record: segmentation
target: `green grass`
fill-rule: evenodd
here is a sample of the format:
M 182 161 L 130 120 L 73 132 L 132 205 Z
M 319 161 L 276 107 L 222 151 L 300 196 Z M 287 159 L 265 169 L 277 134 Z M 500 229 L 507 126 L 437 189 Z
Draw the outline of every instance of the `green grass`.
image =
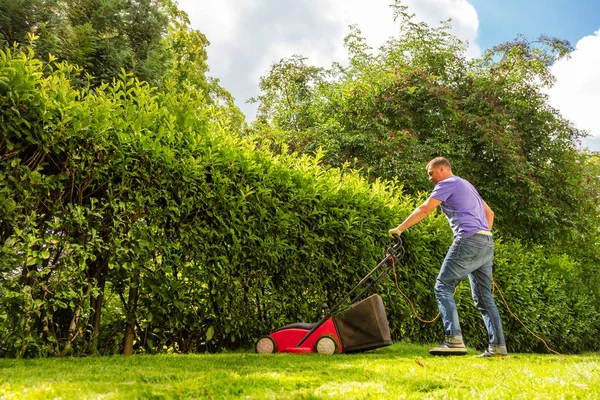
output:
M 66 399 L 199 398 L 220 398 L 283 399 L 287 398 L 330 399 L 434 399 L 438 398 L 495 399 L 600 398 L 600 354 L 591 354 L 570 356 L 515 354 L 506 359 L 478 359 L 474 350 L 464 357 L 433 357 L 428 354 L 427 347 L 405 344 L 396 344 L 390 347 L 363 354 L 325 356 L 313 354 L 309 355 L 235 353 L 190 355 L 155 355 L 23 360 L 0 359 L 0 399 L 27 398 L 35 399 L 58 398 Z

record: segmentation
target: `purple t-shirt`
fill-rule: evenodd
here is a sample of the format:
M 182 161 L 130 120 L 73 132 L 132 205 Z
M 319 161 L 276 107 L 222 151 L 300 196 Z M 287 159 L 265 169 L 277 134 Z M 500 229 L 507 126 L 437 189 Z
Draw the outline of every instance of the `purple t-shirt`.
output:
M 454 238 L 465 238 L 473 235 L 479 231 L 489 231 L 489 226 L 483 204 L 483 200 L 473 185 L 464 179 L 457 176 L 451 176 L 451 177 L 437 183 L 430 197 L 442 201 L 440 206 L 447 218 L 454 233 Z

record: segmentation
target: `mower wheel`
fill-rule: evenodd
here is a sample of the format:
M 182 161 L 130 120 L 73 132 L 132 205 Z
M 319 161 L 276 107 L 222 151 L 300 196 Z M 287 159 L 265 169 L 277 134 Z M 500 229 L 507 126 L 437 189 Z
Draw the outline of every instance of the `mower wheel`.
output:
M 315 352 L 319 354 L 323 354 L 330 355 L 338 352 L 337 344 L 335 340 L 330 336 L 321 336 L 315 344 Z
M 268 336 L 264 336 L 257 342 L 255 348 L 256 352 L 262 354 L 266 354 L 275 353 L 277 349 L 276 343 L 275 342 L 272 338 Z

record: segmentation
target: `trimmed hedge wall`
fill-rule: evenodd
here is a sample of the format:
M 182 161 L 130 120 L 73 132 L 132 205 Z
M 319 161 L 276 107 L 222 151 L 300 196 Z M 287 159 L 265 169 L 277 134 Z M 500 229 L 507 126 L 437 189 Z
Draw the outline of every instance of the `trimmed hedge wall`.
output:
M 381 259 L 390 243 L 386 230 L 401 221 L 420 200 L 402 196 L 400 184 L 389 182 L 368 183 L 351 171 L 322 168 L 319 157 L 276 156 L 260 149 L 269 145 L 241 139 L 226 118 L 230 114 L 218 105 L 208 104 L 195 87 L 171 87 L 159 92 L 125 74 L 111 85 L 94 90 L 75 90 L 69 80 L 76 72 L 67 64 L 53 64 L 45 71 L 32 54 L 3 52 L 0 61 L 0 356 L 17 357 L 175 351 L 187 352 L 250 347 L 258 337 L 281 325 L 298 321 L 312 322 L 321 318 L 323 302 L 332 305 Z M 529 249 L 517 242 L 497 243 L 496 278 L 512 310 L 559 352 L 573 352 L 598 350 L 598 298 L 582 284 L 581 265 L 565 256 L 545 254 L 542 248 Z M 432 289 L 440 265 L 452 238 L 444 216 L 435 214 L 405 234 L 408 257 L 396 266 L 399 284 L 426 318 L 438 313 Z M 433 343 L 443 337 L 440 323 L 425 325 L 417 322 L 390 277 L 377 288 L 384 298 L 394 339 Z M 487 337 L 466 283 L 456 293 L 467 344 L 482 348 Z M 537 342 L 503 311 L 507 339 L 510 351 L 545 351 Z

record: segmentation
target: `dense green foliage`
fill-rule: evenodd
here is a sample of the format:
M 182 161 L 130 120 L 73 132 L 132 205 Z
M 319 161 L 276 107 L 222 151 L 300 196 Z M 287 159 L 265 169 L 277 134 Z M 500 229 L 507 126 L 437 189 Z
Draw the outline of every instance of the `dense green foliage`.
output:
M 191 351 L 207 340 L 213 349 L 248 342 L 267 327 L 307 315 L 323 297 L 336 295 L 337 277 L 352 280 L 356 277 L 340 270 L 356 263 L 368 265 L 385 239 L 383 229 L 392 213 L 365 183 L 352 174 L 342 178 L 339 173 L 322 171 L 315 160 L 303 160 L 292 157 L 273 158 L 235 141 L 220 127 L 228 115 L 204 103 L 202 93 L 176 90 L 158 92 L 125 76 L 113 85 L 95 90 L 75 90 L 69 83 L 70 66 L 60 65 L 45 78 L 38 61 L 2 52 L 2 188 L 2 325 L 2 346 L 4 355 L 21 355 L 52 352 L 66 354 L 74 344 L 80 343 L 79 353 L 96 350 L 98 343 L 110 344 L 124 321 L 131 335 L 135 328 L 141 336 L 139 346 L 151 352 L 173 344 L 183 351 Z M 108 327 L 97 339 L 99 314 L 104 291 L 113 293 L 123 301 L 106 311 L 116 328 Z M 299 306 L 300 294 L 314 289 L 320 288 Z
M 370 184 L 354 172 L 321 167 L 321 158 L 271 154 L 256 148 L 270 148 L 267 142 L 245 142 L 238 139 L 226 105 L 217 108 L 196 90 L 182 90 L 177 83 L 159 91 L 124 74 L 115 83 L 95 89 L 76 89 L 69 78 L 76 73 L 69 64 L 43 64 L 23 53 L 0 53 L 0 103 L 2 126 L 0 145 L 0 281 L 0 353 L 5 356 L 27 356 L 99 353 L 213 350 L 251 345 L 258 336 L 291 321 L 318 320 L 323 302 L 334 303 L 385 254 L 387 228 L 411 212 L 416 200 L 403 196 L 399 187 L 380 181 Z M 498 244 L 497 279 L 518 315 L 561 352 L 598 349 L 598 299 L 579 281 L 579 263 L 566 256 L 554 257 L 510 242 Z M 396 267 L 400 286 L 426 315 L 437 312 L 431 286 L 452 237 L 444 217 L 436 214 L 405 235 L 409 258 Z M 437 325 L 421 325 L 412 318 L 409 308 L 389 278 L 381 288 L 395 338 L 429 343 L 440 339 L 441 331 Z M 468 344 L 483 348 L 486 336 L 465 284 L 457 295 Z M 506 316 L 508 344 L 515 351 L 539 350 L 540 346 Z
M 0 396 L 8 399 L 89 398 L 129 399 L 136 398 L 230 398 L 291 399 L 305 398 L 326 399 L 386 399 L 395 398 L 418 399 L 500 399 L 531 398 L 558 399 L 563 398 L 596 399 L 600 388 L 600 381 L 597 377 L 600 366 L 598 355 L 590 354 L 576 356 L 534 355 L 514 354 L 508 359 L 483 360 L 473 358 L 475 352 L 460 358 L 431 357 L 427 353 L 427 347 L 407 344 L 398 344 L 371 353 L 333 356 L 280 354 L 272 356 L 237 352 L 233 353 L 193 355 L 143 355 L 133 358 L 118 357 L 102 358 L 91 357 L 62 359 L 14 360 L 0 359 Z
M 550 246 L 556 246 L 580 258 L 588 257 L 599 237 L 598 224 L 589 223 L 598 217 L 600 182 L 584 162 L 587 156 L 575 147 L 583 135 L 549 105 L 545 89 L 554 82 L 549 68 L 555 60 L 565 56 L 570 49 L 567 43 L 547 37 L 531 42 L 522 37 L 485 52 L 481 58 L 470 60 L 465 57 L 465 44 L 449 33 L 448 24 L 435 28 L 417 22 L 396 2 L 396 15 L 401 33 L 376 52 L 369 48 L 356 27 L 345 41 L 350 56 L 347 65 L 334 64 L 329 70 L 310 66 L 305 58 L 297 56 L 279 61 L 261 81 L 259 117 L 253 124 L 255 133 L 288 143 L 291 150 L 312 153 L 321 147 L 326 153 L 323 161 L 334 166 L 348 164 L 361 169 L 365 176 L 399 180 L 410 194 L 432 190 L 423 168 L 430 159 L 442 155 L 452 161 L 456 173 L 472 182 L 496 213 L 496 227 L 504 235 Z M 592 257 L 598 261 L 597 251 Z
M 15 44 L 31 46 L 43 63 L 50 63 L 66 61 L 80 69 L 80 73 L 72 76 L 72 84 L 81 87 L 96 87 L 104 83 L 110 84 L 125 70 L 136 78 L 162 90 L 167 85 L 177 84 L 203 94 L 207 103 L 228 104 L 229 117 L 239 128 L 243 122 L 243 115 L 233 104 L 233 99 L 229 92 L 220 86 L 218 80 L 205 76 L 208 70 L 206 46 L 210 43 L 201 32 L 190 28 L 187 15 L 170 0 L 0 0 L 0 44 L 11 50 Z
M 312 154 L 316 151 L 325 151 L 322 162 L 334 166 L 348 165 L 360 169 L 364 177 L 394 180 L 403 186 L 405 193 L 420 194 L 432 190 L 423 167 L 431 158 L 441 155 L 451 159 L 456 173 L 472 182 L 496 213 L 495 230 L 506 238 L 518 239 L 498 246 L 495 277 L 513 293 L 513 307 L 528 315 L 528 319 L 543 336 L 558 334 L 554 340 L 571 340 L 571 326 L 588 324 L 597 313 L 600 252 L 599 208 L 600 186 L 597 157 L 577 149 L 578 140 L 584 135 L 550 106 L 544 90 L 553 84 L 550 65 L 570 51 L 568 43 L 544 36 L 533 43 L 522 37 L 489 50 L 479 59 L 469 60 L 465 57 L 466 45 L 449 33 L 448 23 L 436 29 L 417 22 L 396 2 L 395 10 L 401 33 L 377 51 L 370 49 L 356 27 L 346 39 L 349 56 L 347 65 L 334 64 L 329 70 L 311 66 L 303 56 L 295 56 L 274 64 L 269 74 L 261 79 L 259 118 L 251 125 L 253 134 L 274 139 L 273 150 Z M 430 295 L 426 285 L 435 278 L 438 261 L 426 260 L 427 272 L 417 263 L 425 284 L 414 294 L 422 304 L 429 304 L 431 317 L 435 312 L 435 306 L 420 297 Z M 515 319 L 504 317 L 513 339 L 526 350 L 537 340 L 521 329 Z M 441 246 L 428 236 L 418 238 L 420 252 L 428 246 Z M 567 330 L 561 333 L 556 320 L 572 319 Z M 473 319 L 468 322 L 467 336 L 483 337 L 468 331 L 477 325 Z M 477 316 L 462 308 L 463 320 Z M 574 264 L 561 253 L 568 254 L 579 263 Z M 281 143 L 288 144 L 282 149 L 276 146 Z M 580 293 L 574 301 L 573 290 Z M 470 308 L 468 299 L 462 307 Z M 529 309 L 527 304 L 540 304 Z
M 159 54 L 163 49 L 163 36 L 167 34 L 169 28 L 186 22 L 185 16 L 174 7 L 170 0 L 146 0 L 136 1 L 116 0 L 110 1 L 90 0 L 0 0 L 0 39 L 10 46 L 14 43 L 27 44 L 29 40 L 29 35 L 35 34 L 38 38 L 34 45 L 36 52 L 41 59 L 48 61 L 51 55 L 61 61 L 66 60 L 82 69 L 95 82 L 110 82 L 123 69 L 132 71 L 142 79 L 155 81 L 163 71 L 156 70 L 165 58 Z

